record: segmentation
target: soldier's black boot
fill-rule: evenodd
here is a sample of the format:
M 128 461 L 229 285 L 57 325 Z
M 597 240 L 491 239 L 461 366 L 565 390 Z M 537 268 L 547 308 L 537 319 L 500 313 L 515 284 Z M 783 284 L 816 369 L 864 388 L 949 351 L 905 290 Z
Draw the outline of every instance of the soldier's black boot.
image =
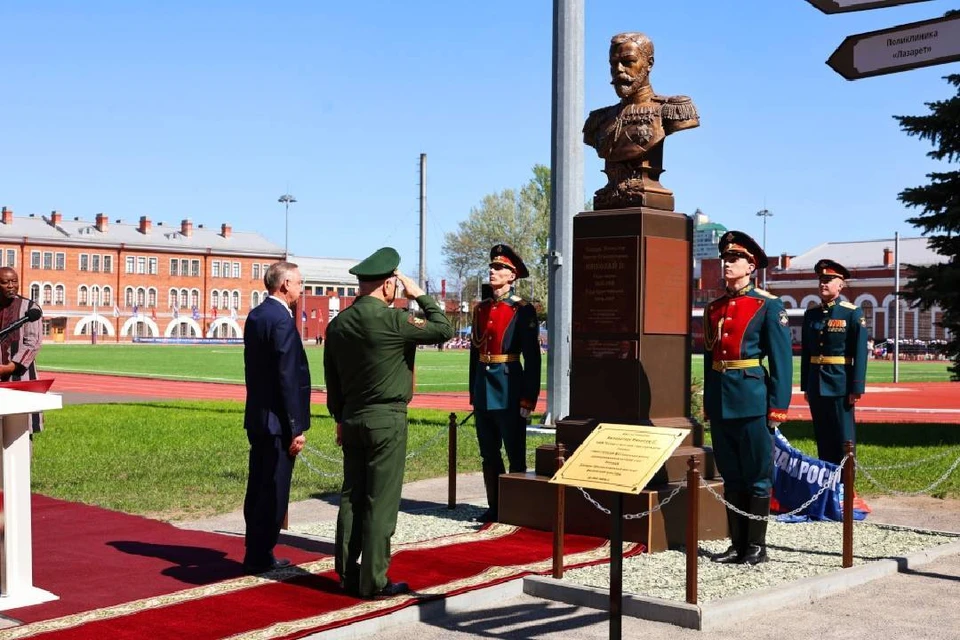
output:
M 712 558 L 713 562 L 724 564 L 737 563 L 742 556 L 745 544 L 744 517 L 727 507 L 726 511 L 728 526 L 728 532 L 731 542 L 730 547 L 722 553 Z M 725 495 L 727 502 L 741 509 L 744 509 L 744 494 L 737 492 L 731 492 Z
M 503 472 L 502 465 L 501 468 L 485 465 L 483 467 L 483 477 L 485 489 L 488 501 L 488 509 L 476 519 L 477 521 L 485 523 L 498 521 L 499 489 L 499 475 Z
M 765 541 L 770 505 L 770 497 L 749 497 L 749 513 L 756 516 L 761 516 L 763 520 L 756 520 L 750 519 L 748 524 L 747 543 L 746 549 L 740 561 L 741 564 L 755 565 L 767 561 L 767 555 Z

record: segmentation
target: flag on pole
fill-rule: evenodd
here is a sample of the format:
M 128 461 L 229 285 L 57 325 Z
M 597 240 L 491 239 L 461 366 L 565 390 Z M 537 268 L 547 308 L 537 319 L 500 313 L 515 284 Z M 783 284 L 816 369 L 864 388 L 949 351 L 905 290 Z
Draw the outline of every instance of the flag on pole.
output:
M 192 309 L 192 316 L 194 320 L 199 320 L 200 318 L 200 314 L 199 310 L 197 306 L 193 306 Z
M 132 315 L 135 316 L 139 315 L 139 309 L 138 305 L 135 304 L 132 309 Z
M 218 311 L 216 307 L 213 307 L 211 313 L 213 319 L 216 319 L 218 315 Z
M 231 310 L 231 314 L 230 314 L 232 319 L 236 319 L 237 317 L 237 311 L 236 307 L 232 307 Z
M 151 316 L 153 320 L 157 320 L 157 314 L 156 307 L 152 307 L 151 310 Z
M 113 315 L 115 318 L 120 316 L 120 310 L 118 306 L 114 304 L 113 311 Z
M 302 322 L 306 323 L 305 322 L 307 321 L 307 314 L 305 310 L 303 310 L 301 314 Z
M 172 309 L 172 317 L 175 319 L 179 317 L 179 311 L 177 306 L 173 304 Z

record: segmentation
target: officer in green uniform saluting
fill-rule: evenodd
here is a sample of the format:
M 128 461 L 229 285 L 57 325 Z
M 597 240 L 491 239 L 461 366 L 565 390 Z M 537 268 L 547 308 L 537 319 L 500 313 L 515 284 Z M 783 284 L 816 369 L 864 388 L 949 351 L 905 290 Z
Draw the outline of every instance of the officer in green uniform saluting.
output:
M 819 279 L 819 293 L 822 304 L 805 311 L 802 332 L 801 387 L 810 408 L 820 459 L 839 465 L 844 455 L 843 442 L 855 440 L 854 408 L 864 391 L 867 360 L 867 333 L 865 320 L 862 310 L 854 304 L 840 299 L 840 294 L 850 276 L 849 271 L 834 260 L 823 259 L 817 262 L 814 269 Z
M 746 233 L 731 230 L 720 239 L 719 247 L 727 293 L 709 304 L 704 313 L 705 356 L 704 410 L 710 422 L 717 467 L 723 477 L 726 501 L 758 519 L 749 519 L 728 508 L 727 515 L 731 546 L 712 560 L 721 563 L 757 564 L 767 559 L 765 540 L 772 484 L 773 462 L 770 432 L 786 419 L 792 391 L 792 347 L 787 314 L 779 298 L 753 285 L 750 278 L 757 270 L 767 267 L 768 259 L 761 247 Z
M 349 270 L 359 281 L 359 298 L 329 323 L 324 356 L 328 408 L 337 423 L 337 440 L 343 449 L 344 473 L 336 535 L 335 566 L 345 591 L 365 598 L 386 597 L 409 592 L 407 583 L 390 581 L 387 574 L 390 558 L 390 541 L 396 525 L 404 473 L 407 436 L 407 406 L 413 395 L 413 373 L 417 344 L 438 344 L 451 338 L 454 330 L 437 302 L 397 269 L 401 258 L 394 248 L 384 247 Z M 417 301 L 426 318 L 391 307 L 401 284 L 406 298 Z

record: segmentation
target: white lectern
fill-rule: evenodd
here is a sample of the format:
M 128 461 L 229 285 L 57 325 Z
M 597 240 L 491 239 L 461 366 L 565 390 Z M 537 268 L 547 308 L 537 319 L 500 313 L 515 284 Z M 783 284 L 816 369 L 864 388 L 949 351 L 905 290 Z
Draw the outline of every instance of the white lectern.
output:
M 58 596 L 33 586 L 32 556 L 31 485 L 31 456 L 29 434 L 29 414 L 63 408 L 61 395 L 7 389 L 0 387 L 0 426 L 2 430 L 2 460 L 3 526 L 0 545 L 0 611 L 56 600 Z

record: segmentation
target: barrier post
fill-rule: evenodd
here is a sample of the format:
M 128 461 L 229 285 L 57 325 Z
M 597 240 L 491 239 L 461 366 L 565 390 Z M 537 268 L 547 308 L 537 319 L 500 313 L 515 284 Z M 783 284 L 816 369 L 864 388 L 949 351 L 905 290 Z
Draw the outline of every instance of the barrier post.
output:
M 457 483 L 456 479 L 457 473 L 457 414 L 452 411 L 449 415 L 448 430 L 448 509 L 455 509 L 457 498 Z
M 687 482 L 688 510 L 686 545 L 686 602 L 690 604 L 697 604 L 698 575 L 699 510 L 700 480 L 699 461 L 695 455 L 691 455 L 688 461 Z
M 564 570 L 564 540 L 565 518 L 565 494 L 566 486 L 562 484 L 556 484 L 556 504 L 553 543 L 553 569 L 552 578 L 562 579 Z M 557 446 L 556 471 L 560 471 L 565 461 L 565 446 L 560 442 Z
M 855 465 L 854 446 L 853 441 L 844 441 L 845 460 L 846 464 L 843 470 L 843 487 L 844 491 L 843 510 L 843 537 L 842 568 L 849 568 L 853 566 L 853 511 L 854 499 Z

